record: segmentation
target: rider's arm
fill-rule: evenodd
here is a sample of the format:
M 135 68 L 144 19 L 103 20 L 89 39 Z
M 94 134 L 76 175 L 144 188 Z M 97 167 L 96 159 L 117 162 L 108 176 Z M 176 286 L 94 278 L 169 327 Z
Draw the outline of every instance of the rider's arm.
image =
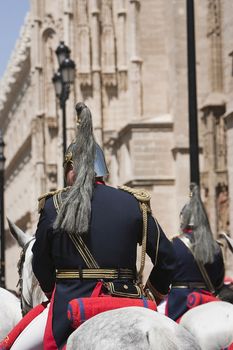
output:
M 41 213 L 37 228 L 36 235 L 36 240 L 34 244 L 32 249 L 33 255 L 32 265 L 34 273 L 39 282 L 42 289 L 47 296 L 49 296 L 53 290 L 55 283 L 55 270 L 51 253 L 51 241 L 50 237 L 52 233 L 53 211 L 51 199 L 48 199 Z
M 154 296 L 157 303 L 164 299 L 168 292 L 172 279 L 175 266 L 175 256 L 172 244 L 167 238 L 159 224 L 155 222 L 154 218 L 150 215 L 148 215 L 148 231 L 147 250 L 147 254 L 149 255 L 154 266 L 150 274 L 146 285 L 150 290 Z

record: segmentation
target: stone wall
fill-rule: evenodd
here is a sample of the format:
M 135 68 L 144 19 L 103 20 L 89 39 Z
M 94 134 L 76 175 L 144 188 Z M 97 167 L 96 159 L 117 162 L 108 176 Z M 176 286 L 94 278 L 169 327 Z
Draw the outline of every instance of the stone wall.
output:
M 62 116 L 51 79 L 58 66 L 55 50 L 61 39 L 71 48 L 71 57 L 76 63 L 76 79 L 66 106 L 68 143 L 72 140 L 75 130 L 75 102 L 83 100 L 93 112 L 93 122 L 97 140 L 104 148 L 110 170 L 109 183 L 114 186 L 125 184 L 148 189 L 152 195 L 152 211 L 170 238 L 177 233 L 179 226 L 179 213 L 188 198 L 189 174 L 186 26 L 186 0 L 165 1 L 161 0 L 78 0 L 57 0 L 54 8 L 54 1 L 31 0 L 31 8 L 1 84 L 0 103 L 0 122 L 4 132 L 6 163 L 6 180 L 5 189 L 6 215 L 31 234 L 35 231 L 37 220 L 37 198 L 40 194 L 63 186 L 62 156 Z M 211 224 L 216 237 L 228 210 L 223 191 L 215 192 L 222 183 L 227 186 L 230 218 L 229 232 L 233 232 L 232 204 L 233 192 L 232 100 L 233 94 L 231 39 L 233 33 L 231 0 L 196 0 L 195 4 L 196 26 L 197 75 L 200 141 L 200 160 L 202 192 L 211 220 Z M 18 251 L 7 232 L 7 250 L 6 254 L 7 286 L 15 289 L 16 267 Z

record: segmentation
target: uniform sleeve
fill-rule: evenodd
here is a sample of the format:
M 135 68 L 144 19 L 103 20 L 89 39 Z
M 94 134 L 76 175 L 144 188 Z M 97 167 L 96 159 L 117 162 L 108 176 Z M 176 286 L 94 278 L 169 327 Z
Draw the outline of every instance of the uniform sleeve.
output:
M 38 280 L 43 291 L 47 294 L 52 293 L 55 283 L 55 270 L 51 253 L 51 240 L 50 236 L 52 231 L 52 225 L 51 220 L 48 214 L 46 205 L 41 214 L 38 224 L 36 234 L 36 240 L 32 248 L 33 256 L 32 263 L 32 267 L 35 275 Z
M 165 297 L 169 290 L 169 287 L 172 281 L 174 269 L 175 269 L 175 255 L 172 244 L 168 239 L 160 226 L 150 214 L 148 217 L 148 231 L 147 250 L 147 254 L 149 255 L 154 266 L 148 278 L 147 285 L 155 297 L 161 300 Z

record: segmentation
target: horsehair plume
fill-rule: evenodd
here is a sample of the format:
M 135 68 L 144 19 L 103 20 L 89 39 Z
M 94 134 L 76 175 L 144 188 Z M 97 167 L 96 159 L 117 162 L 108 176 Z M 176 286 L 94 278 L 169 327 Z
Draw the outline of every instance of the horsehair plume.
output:
M 92 119 L 91 113 L 88 107 L 83 103 L 79 103 L 75 106 L 77 114 L 77 133 L 75 141 L 72 148 L 72 152 L 73 168 L 76 175 L 75 181 L 68 193 L 60 209 L 53 227 L 56 229 L 60 228 L 68 233 L 80 235 L 88 231 L 89 224 L 91 213 L 91 201 L 93 189 L 93 185 L 95 176 L 94 168 L 95 152 L 95 141 L 93 132 Z
M 213 237 L 208 218 L 205 208 L 201 199 L 199 187 L 196 183 L 190 183 L 190 190 L 191 194 L 189 203 L 185 205 L 184 209 L 182 211 L 182 220 L 181 229 L 183 230 L 189 226 L 192 228 L 193 233 L 191 242 L 192 248 L 193 253 L 196 260 L 202 262 L 203 264 L 210 263 L 214 262 L 214 256 L 219 248 Z

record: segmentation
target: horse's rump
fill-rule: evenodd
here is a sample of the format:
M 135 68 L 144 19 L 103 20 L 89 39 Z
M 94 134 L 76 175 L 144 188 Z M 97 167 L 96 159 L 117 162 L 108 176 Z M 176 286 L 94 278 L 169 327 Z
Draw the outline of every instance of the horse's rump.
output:
M 127 307 L 103 312 L 91 318 L 74 331 L 68 339 L 67 346 L 67 350 L 75 349 L 84 350 L 101 350 L 105 349 L 112 350 L 118 349 L 137 350 L 147 350 L 155 349 L 160 350 L 164 349 L 169 350 L 200 350 L 200 348 L 191 334 L 175 322 L 167 317 L 151 310 L 140 307 Z
M 220 349 L 227 348 L 233 341 L 233 305 L 227 302 L 219 301 L 214 301 L 209 303 L 198 306 L 190 310 L 184 314 L 180 321 L 180 325 L 186 328 L 197 340 L 203 349 L 207 350 Z

